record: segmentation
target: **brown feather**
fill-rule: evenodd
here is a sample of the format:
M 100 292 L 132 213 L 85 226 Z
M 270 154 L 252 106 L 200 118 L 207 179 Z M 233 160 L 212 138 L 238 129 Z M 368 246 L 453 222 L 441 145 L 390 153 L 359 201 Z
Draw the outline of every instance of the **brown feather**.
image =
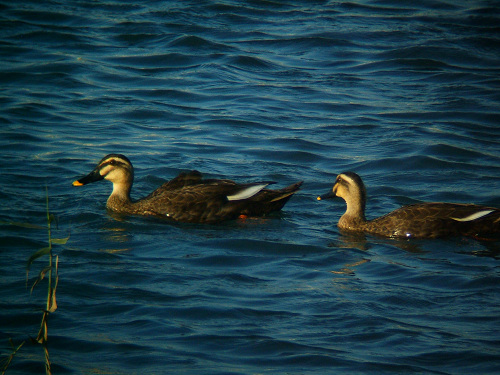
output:
M 212 223 L 236 218 L 241 215 L 254 216 L 266 215 L 271 212 L 280 210 L 294 193 L 298 191 L 302 182 L 297 183 L 283 189 L 274 190 L 262 188 L 271 183 L 247 184 L 239 184 L 231 180 L 203 179 L 201 173 L 197 171 L 186 172 L 165 183 L 146 197 L 134 202 L 130 198 L 130 193 L 133 180 L 133 168 L 131 163 L 125 156 L 118 154 L 111 154 L 103 158 L 92 173 L 74 182 L 74 186 L 79 186 L 102 179 L 107 179 L 113 182 L 113 191 L 107 202 L 107 208 L 117 213 L 155 216 L 181 222 L 204 223 Z M 243 199 L 239 193 L 248 188 L 250 197 Z M 234 200 L 227 199 L 234 196 Z
M 370 220 L 365 220 L 365 212 L 366 190 L 360 177 L 352 172 L 344 172 L 338 176 L 333 189 L 335 195 L 344 199 L 347 205 L 346 213 L 341 217 L 338 224 L 339 228 L 354 231 L 364 232 L 387 237 L 420 238 L 434 238 L 450 236 L 468 236 L 480 239 L 490 239 L 495 240 L 500 239 L 500 210 L 497 208 L 468 204 L 442 203 L 424 203 L 404 206 L 376 219 Z M 332 193 L 324 196 L 330 197 Z

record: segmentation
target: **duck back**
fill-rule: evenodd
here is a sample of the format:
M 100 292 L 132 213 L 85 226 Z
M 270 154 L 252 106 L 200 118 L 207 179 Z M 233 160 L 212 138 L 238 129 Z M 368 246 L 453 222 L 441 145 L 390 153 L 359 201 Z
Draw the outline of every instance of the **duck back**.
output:
M 238 218 L 240 215 L 253 216 L 262 216 L 281 209 L 295 192 L 300 189 L 301 181 L 286 188 L 277 190 L 265 189 L 270 182 L 247 184 L 239 184 L 230 180 L 207 179 L 203 180 L 201 174 L 195 170 L 187 173 L 183 173 L 172 180 L 165 183 L 156 190 L 146 197 L 134 203 L 134 214 L 149 215 L 165 218 L 176 221 L 198 223 L 211 223 Z
M 412 238 L 434 238 L 450 236 L 468 236 L 478 238 L 490 239 L 500 238 L 500 210 L 494 208 L 469 204 L 437 203 L 425 203 L 405 206 L 379 218 L 366 222 L 366 231 L 384 236 Z

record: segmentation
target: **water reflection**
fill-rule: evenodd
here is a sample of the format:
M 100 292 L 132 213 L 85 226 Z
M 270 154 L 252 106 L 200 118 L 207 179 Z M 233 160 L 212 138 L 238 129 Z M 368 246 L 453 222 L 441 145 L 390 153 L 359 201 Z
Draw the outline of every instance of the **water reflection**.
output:
M 132 239 L 131 231 L 124 225 L 120 225 L 127 222 L 123 216 L 110 213 L 111 219 L 102 228 L 103 243 L 110 245 L 116 245 L 116 247 L 106 248 L 101 248 L 100 251 L 111 253 L 117 253 L 126 252 L 131 250 L 130 243 Z
M 350 276 L 354 276 L 355 274 L 354 269 L 359 266 L 364 264 L 370 262 L 370 259 L 366 259 L 364 258 L 360 260 L 353 263 L 346 264 L 338 271 L 330 271 L 334 274 L 337 274 Z
M 340 235 L 338 240 L 333 242 L 328 245 L 329 247 L 344 248 L 352 248 L 364 251 L 369 250 L 370 246 L 366 239 L 366 235 L 364 233 L 356 232 L 352 232 L 339 229 L 339 233 Z
M 345 248 L 353 248 L 364 251 L 368 250 L 374 245 L 384 245 L 398 248 L 405 251 L 413 253 L 425 253 L 421 246 L 421 241 L 417 240 L 390 238 L 372 236 L 359 232 L 352 232 L 340 229 L 339 230 L 339 241 L 333 246 Z
M 374 245 L 383 245 L 397 248 L 407 252 L 418 254 L 424 254 L 430 251 L 425 249 L 430 247 L 427 245 L 433 243 L 433 247 L 438 242 L 443 242 L 447 244 L 456 244 L 456 249 L 467 248 L 469 254 L 477 256 L 483 256 L 496 258 L 500 257 L 500 241 L 489 241 L 485 240 L 479 241 L 475 239 L 467 237 L 460 237 L 441 239 L 404 239 L 377 237 L 358 232 L 352 232 L 339 229 L 339 236 L 338 240 L 333 242 L 328 245 L 330 247 L 358 249 L 356 250 L 367 251 Z

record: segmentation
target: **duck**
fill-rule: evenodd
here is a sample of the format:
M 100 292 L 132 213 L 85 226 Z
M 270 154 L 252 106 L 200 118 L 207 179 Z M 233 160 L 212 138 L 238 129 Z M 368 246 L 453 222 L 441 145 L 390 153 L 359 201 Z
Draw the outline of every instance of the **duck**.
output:
M 338 197 L 343 199 L 346 203 L 346 212 L 339 218 L 338 227 L 342 230 L 354 232 L 362 232 L 384 237 L 401 238 L 439 238 L 455 236 L 466 236 L 481 240 L 500 240 L 500 209 L 492 207 L 470 204 L 435 202 L 412 204 L 401 207 L 383 216 L 368 221 L 365 216 L 366 196 L 366 188 L 360 176 L 353 172 L 348 171 L 338 175 L 331 191 L 323 195 L 316 197 L 318 201 Z
M 107 201 L 106 209 L 119 214 L 149 216 L 163 218 L 178 222 L 195 223 L 213 223 L 252 216 L 263 216 L 282 209 L 287 202 L 300 188 L 302 181 L 278 190 L 267 189 L 266 187 L 276 182 L 269 181 L 241 184 L 225 179 L 204 179 L 199 171 L 182 172 L 178 176 L 163 184 L 147 196 L 134 202 L 131 198 L 131 193 L 134 177 L 134 169 L 130 160 L 122 154 L 107 154 L 89 174 L 74 181 L 72 186 L 82 186 L 102 180 L 107 180 L 113 183 L 113 190 Z

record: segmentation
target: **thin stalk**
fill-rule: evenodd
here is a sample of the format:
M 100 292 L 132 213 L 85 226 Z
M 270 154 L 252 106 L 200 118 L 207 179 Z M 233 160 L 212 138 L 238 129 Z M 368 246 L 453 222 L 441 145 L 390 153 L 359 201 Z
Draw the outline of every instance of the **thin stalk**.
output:
M 26 283 L 28 283 L 29 275 L 29 271 L 31 266 L 35 260 L 45 255 L 49 256 L 49 265 L 40 271 L 38 277 L 31 288 L 32 293 L 34 288 L 46 275 L 48 279 L 48 292 L 47 296 L 46 309 L 44 309 L 40 328 L 38 335 L 33 341 L 42 345 L 45 357 L 45 368 L 46 374 L 51 374 L 51 366 L 47 344 L 48 340 L 48 316 L 57 309 L 56 292 L 59 278 L 58 273 L 58 255 L 53 260 L 53 244 L 65 245 L 69 239 L 69 236 L 65 238 L 52 238 L 51 225 L 54 216 L 50 214 L 49 205 L 48 187 L 46 184 L 46 212 L 47 216 L 48 246 L 38 250 L 32 254 L 28 260 L 26 270 Z M 0 363 L 0 375 L 3 375 L 10 364 L 13 358 L 25 342 L 15 347 L 11 339 L 11 345 L 13 349 L 12 354 Z M 31 228 L 41 228 L 32 224 L 19 223 L 15 225 Z
M 10 338 L 10 342 L 13 350 L 11 354 L 7 357 L 2 366 L 0 369 L 1 373 L 1 375 L 5 375 L 7 369 L 12 361 L 14 357 L 23 345 L 24 345 L 25 341 L 24 341 L 19 345 L 16 348 L 12 341 Z
M 52 251 L 51 228 L 51 219 L 49 211 L 49 203 L 48 188 L 46 184 L 46 206 L 48 229 L 49 254 L 49 260 L 48 283 L 48 289 L 47 306 L 46 311 L 50 311 L 51 307 L 52 293 Z
M 51 216 L 49 212 L 49 202 L 48 187 L 46 184 L 46 201 L 47 223 L 48 228 L 49 256 L 48 286 L 48 292 L 46 308 L 46 312 L 44 312 L 44 321 L 43 327 L 44 333 L 42 336 L 42 343 L 45 354 L 45 366 L 46 374 L 51 375 L 51 367 L 47 345 L 48 335 L 48 324 L 47 326 L 48 315 L 51 310 L 52 301 L 53 297 L 52 284 L 52 269 L 53 263 L 51 231 Z

